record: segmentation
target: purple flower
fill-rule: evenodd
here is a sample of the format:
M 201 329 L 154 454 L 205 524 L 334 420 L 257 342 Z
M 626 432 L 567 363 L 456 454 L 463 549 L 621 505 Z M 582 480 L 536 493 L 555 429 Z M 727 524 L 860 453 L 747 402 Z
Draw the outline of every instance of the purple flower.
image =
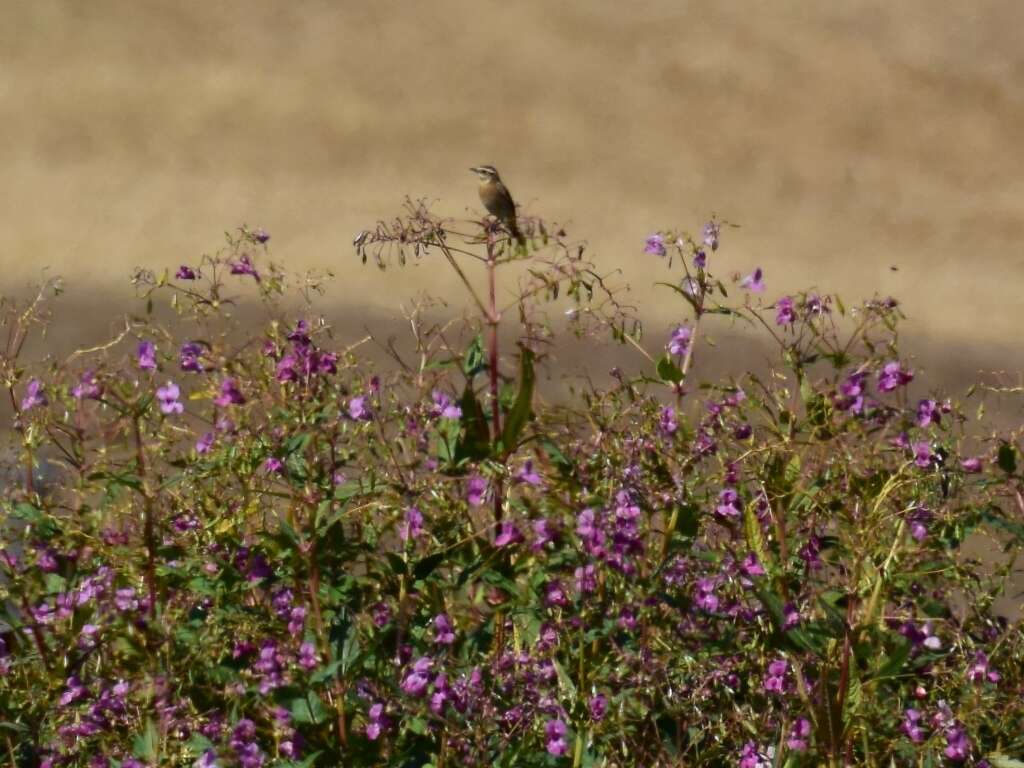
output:
M 963 470 L 967 473 L 972 474 L 982 472 L 982 462 L 980 458 L 976 457 L 969 457 L 964 459 L 960 462 Z
M 884 365 L 878 376 L 878 389 L 882 392 L 890 392 L 901 386 L 908 384 L 913 378 L 913 374 L 910 370 L 903 370 L 899 361 L 890 361 Z
M 741 502 L 738 494 L 733 488 L 726 488 L 720 492 L 719 498 L 719 502 L 716 508 L 716 514 L 726 518 L 739 516 L 741 513 Z
M 706 223 L 703 228 L 703 243 L 708 246 L 714 251 L 718 250 L 721 223 L 711 220 Z
M 434 639 L 435 643 L 443 645 L 450 645 L 455 642 L 456 637 L 450 617 L 446 613 L 441 613 L 435 617 L 433 621 L 435 630 L 435 635 Z
M 427 688 L 430 682 L 428 675 L 433 665 L 433 660 L 428 657 L 420 657 L 414 664 L 412 668 L 402 681 L 400 688 L 409 695 L 418 697 L 423 695 Z
M 103 391 L 95 372 L 90 370 L 82 374 L 80 382 L 72 388 L 72 396 L 76 399 L 80 400 L 85 399 L 99 399 Z
M 919 441 L 912 443 L 911 448 L 914 454 L 914 459 L 915 463 L 919 468 L 926 469 L 931 467 L 935 460 L 935 456 L 932 451 L 929 441 Z
M 920 712 L 913 708 L 907 708 L 904 713 L 904 719 L 901 725 L 901 729 L 913 743 L 920 743 L 924 741 L 925 735 L 921 724 L 922 716 Z
M 789 296 L 785 296 L 776 301 L 775 306 L 777 311 L 776 318 L 777 325 L 783 326 L 792 324 L 796 321 L 796 316 L 793 299 Z
M 786 678 L 788 667 L 788 663 L 783 659 L 778 659 L 769 663 L 763 685 L 765 692 L 781 695 L 785 693 L 787 689 Z
M 678 423 L 676 416 L 675 409 L 671 406 L 664 406 L 661 411 L 659 421 L 659 429 L 662 434 L 668 437 L 673 436 L 678 429 Z
M 661 257 L 666 256 L 666 249 L 664 243 L 664 237 L 660 234 L 653 234 L 646 239 L 644 251 L 645 254 L 654 255 Z
M 694 263 L 694 267 L 702 270 L 706 268 L 707 260 L 706 251 L 699 249 L 695 252 L 693 261 Z
M 433 402 L 432 415 L 436 417 L 440 417 L 445 419 L 458 420 L 462 418 L 462 411 L 460 407 L 454 404 L 452 400 L 447 394 L 440 390 L 433 390 L 432 397 Z
M 774 761 L 769 755 L 762 751 L 756 743 L 751 741 L 745 743 L 739 756 L 740 758 L 738 764 L 739 768 L 772 768 Z
M 565 737 L 567 732 L 567 725 L 560 719 L 554 719 L 546 722 L 545 727 L 546 748 L 549 754 L 556 756 L 564 755 L 567 751 L 568 747 Z
M 749 577 L 762 576 L 766 574 L 766 572 L 755 553 L 751 552 L 744 559 L 740 565 L 740 570 Z
M 261 279 L 249 255 L 243 254 L 239 259 L 230 263 L 230 273 L 234 275 L 247 275 L 252 276 L 259 283 Z
M 605 717 L 608 706 L 608 699 L 602 694 L 596 694 L 589 700 L 589 709 L 592 720 L 596 722 L 600 721 Z
M 839 387 L 841 397 L 837 398 L 836 405 L 839 410 L 848 410 L 858 414 L 863 412 L 865 404 L 865 397 L 867 372 L 857 371 L 850 374 Z
M 533 486 L 539 486 L 543 484 L 542 477 L 534 470 L 532 460 L 526 460 L 521 468 L 515 474 L 515 478 L 520 481 Z
M 187 342 L 181 346 L 179 354 L 179 360 L 181 371 L 202 372 L 204 369 L 200 359 L 203 350 L 199 344 L 192 342 Z
M 399 536 L 403 542 L 420 537 L 423 532 L 423 525 L 424 519 L 422 514 L 417 507 L 413 506 L 406 510 L 403 521 L 399 526 Z
M 591 562 L 584 566 L 580 566 L 575 569 L 574 574 L 575 585 L 578 592 L 582 594 L 593 593 L 597 587 L 596 568 Z
M 373 741 L 377 739 L 381 734 L 385 730 L 389 727 L 390 722 L 385 713 L 385 709 L 383 704 L 378 702 L 371 706 L 368 713 L 368 720 L 366 728 L 366 735 L 368 740 Z
M 787 741 L 787 747 L 792 751 L 802 752 L 807 750 L 812 728 L 811 723 L 807 718 L 799 717 L 793 724 L 790 734 Z
M 546 604 L 550 606 L 561 607 L 565 607 L 569 605 L 569 601 L 565 589 L 559 580 L 552 580 L 547 583 L 544 588 L 544 596 Z
M 691 341 L 692 331 L 689 327 L 681 325 L 676 328 L 669 341 L 667 348 L 670 354 L 676 356 L 681 356 L 685 355 Z
M 766 287 L 763 278 L 763 270 L 758 266 L 755 271 L 741 280 L 740 286 L 754 293 L 763 293 Z
M 783 608 L 783 623 L 782 627 L 783 631 L 787 631 L 799 625 L 801 621 L 801 616 L 796 606 L 792 603 L 786 603 Z
M 286 468 L 283 461 L 276 457 L 272 456 L 267 458 L 263 464 L 263 471 L 269 474 L 282 474 Z
M 185 280 L 195 280 L 197 277 L 196 272 L 190 267 L 186 265 L 180 265 L 175 275 L 176 279 Z
M 233 404 L 238 405 L 244 404 L 247 401 L 238 388 L 236 380 L 229 377 L 222 380 L 220 387 L 220 392 L 218 396 L 214 398 L 214 403 L 222 408 Z
M 253 232 L 253 236 L 256 241 L 262 244 L 268 242 L 271 236 L 261 227 L 257 227 L 257 229 Z
M 917 413 L 916 422 L 919 427 L 925 428 L 933 424 L 939 425 L 941 420 L 941 409 L 938 403 L 932 399 L 922 399 L 917 406 Z
M 180 394 L 180 390 L 177 385 L 169 381 L 166 386 L 156 389 L 156 397 L 160 404 L 160 409 L 163 414 L 181 414 L 184 410 L 183 405 L 179 400 Z
M 955 762 L 960 762 L 967 759 L 971 755 L 972 745 L 963 727 L 958 723 L 946 731 L 946 737 L 947 745 L 944 750 L 946 757 Z
M 153 342 L 147 341 L 143 341 L 138 345 L 137 352 L 137 362 L 140 369 L 147 370 L 155 370 L 157 367 L 156 356 L 156 348 Z
M 979 650 L 975 654 L 974 661 L 968 669 L 967 675 L 967 679 L 974 683 L 982 683 L 986 681 L 996 683 L 1001 679 L 1001 675 L 996 671 L 990 668 L 988 657 L 984 652 Z
M 907 522 L 912 537 L 918 542 L 924 541 L 928 533 L 928 524 L 931 520 L 932 516 L 931 512 L 926 508 L 919 506 L 915 506 L 910 511 L 907 517 Z
M 694 603 L 705 612 L 710 613 L 715 613 L 719 606 L 719 598 L 715 595 L 714 590 L 716 586 L 714 580 L 704 578 L 697 581 L 695 586 Z
M 478 475 L 473 475 L 467 480 L 466 497 L 470 506 L 478 506 L 482 504 L 486 497 L 488 490 L 488 484 L 485 478 Z
M 495 547 L 500 548 L 523 541 L 524 537 L 515 525 L 508 521 L 504 521 L 499 524 L 494 543 Z
M 372 413 L 367 404 L 367 398 L 364 396 L 358 396 L 349 400 L 347 407 L 349 418 L 355 421 L 368 421 L 372 419 Z
M 558 523 L 544 518 L 540 518 L 532 523 L 534 538 L 531 548 L 534 552 L 539 552 L 549 543 L 555 542 L 558 538 L 560 533 Z
M 201 455 L 207 453 L 211 450 L 214 440 L 214 432 L 206 432 L 196 441 L 195 448 L 196 452 Z
M 299 648 L 297 660 L 299 665 L 308 670 L 315 668 L 319 663 L 319 658 L 314 644 L 310 642 L 303 642 Z
M 47 406 L 48 400 L 43 390 L 43 383 L 37 378 L 32 378 L 29 382 L 26 388 L 26 393 L 21 402 L 21 411 L 27 411 L 36 407 Z

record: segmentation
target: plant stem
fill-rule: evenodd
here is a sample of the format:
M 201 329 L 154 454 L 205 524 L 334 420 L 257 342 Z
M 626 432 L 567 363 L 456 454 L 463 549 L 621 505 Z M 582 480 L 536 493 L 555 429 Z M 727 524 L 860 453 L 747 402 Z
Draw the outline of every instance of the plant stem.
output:
M 133 429 L 136 452 L 137 470 L 140 479 L 144 504 L 144 541 L 147 552 L 147 560 L 145 576 L 149 598 L 149 613 L 151 620 L 155 617 L 157 598 L 157 592 L 155 568 L 156 555 L 155 526 L 153 503 L 147 479 L 146 463 L 141 431 L 142 416 L 136 416 L 133 420 Z
M 501 417 L 499 393 L 499 345 L 498 330 L 500 319 L 496 304 L 496 277 L 497 265 L 493 233 L 489 234 L 487 242 L 487 260 L 489 303 L 486 319 L 489 326 L 489 376 L 492 418 L 492 444 L 496 446 L 501 438 Z M 498 477 L 495 483 L 494 502 L 494 517 L 496 524 L 502 520 L 503 477 Z

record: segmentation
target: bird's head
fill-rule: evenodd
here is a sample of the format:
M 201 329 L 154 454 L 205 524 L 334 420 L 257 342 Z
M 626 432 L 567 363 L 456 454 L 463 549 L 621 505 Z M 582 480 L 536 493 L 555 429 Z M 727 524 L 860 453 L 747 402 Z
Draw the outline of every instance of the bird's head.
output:
M 487 182 L 501 180 L 497 171 L 492 165 L 481 165 L 470 168 L 469 170 L 477 175 L 481 182 Z

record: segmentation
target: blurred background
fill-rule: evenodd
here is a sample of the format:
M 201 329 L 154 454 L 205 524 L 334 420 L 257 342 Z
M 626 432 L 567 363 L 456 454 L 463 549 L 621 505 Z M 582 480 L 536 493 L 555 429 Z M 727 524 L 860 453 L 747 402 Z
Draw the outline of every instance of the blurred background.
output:
M 134 266 L 173 267 L 219 247 L 223 231 L 244 223 L 269 230 L 273 255 L 296 270 L 327 266 L 340 275 L 329 296 L 338 317 L 395 316 L 400 303 L 422 288 L 444 293 L 452 276 L 426 265 L 382 274 L 359 265 L 350 246 L 354 232 L 396 212 L 405 194 L 432 197 L 438 211 L 460 216 L 479 209 L 471 164 L 494 163 L 525 210 L 564 222 L 572 235 L 585 238 L 602 268 L 622 268 L 653 332 L 679 319 L 680 305 L 649 286 L 667 275 L 658 259 L 640 253 L 647 233 L 678 226 L 696 233 L 713 212 L 742 226 L 725 234 L 718 271 L 765 269 L 768 301 L 790 289 L 812 286 L 855 300 L 877 292 L 901 298 L 910 317 L 909 342 L 944 375 L 970 376 L 980 369 L 1023 367 L 1017 338 L 1024 301 L 1024 46 L 1024 4 L 1009 0 L 937 5 L 931 0 L 817 2 L 688 0 L 549 2 L 543 0 L 402 2 L 274 1 L 5 0 L 0 8 L 0 258 L 3 294 L 17 294 L 47 268 L 66 277 L 76 316 L 67 331 L 104 330 L 132 296 L 127 279 Z

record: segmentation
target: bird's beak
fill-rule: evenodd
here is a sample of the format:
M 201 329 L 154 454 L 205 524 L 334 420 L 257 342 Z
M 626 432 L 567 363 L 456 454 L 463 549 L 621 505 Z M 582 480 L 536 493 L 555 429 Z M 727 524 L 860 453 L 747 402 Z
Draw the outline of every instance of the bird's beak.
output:
M 478 173 L 478 168 L 476 167 L 472 167 L 468 169 L 470 170 L 469 171 L 473 173 Z

